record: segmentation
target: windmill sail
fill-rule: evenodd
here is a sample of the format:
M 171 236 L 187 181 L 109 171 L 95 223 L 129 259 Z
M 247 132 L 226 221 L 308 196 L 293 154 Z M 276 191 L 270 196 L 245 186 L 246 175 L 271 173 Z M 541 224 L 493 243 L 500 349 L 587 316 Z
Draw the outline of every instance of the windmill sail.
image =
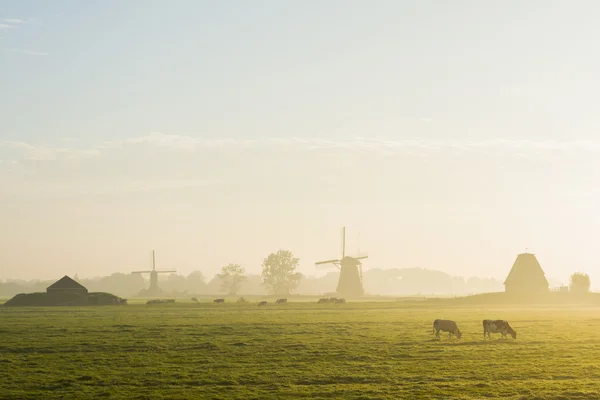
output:
M 342 260 L 345 256 L 345 237 L 346 239 L 345 232 L 345 227 L 343 227 L 342 230 Z

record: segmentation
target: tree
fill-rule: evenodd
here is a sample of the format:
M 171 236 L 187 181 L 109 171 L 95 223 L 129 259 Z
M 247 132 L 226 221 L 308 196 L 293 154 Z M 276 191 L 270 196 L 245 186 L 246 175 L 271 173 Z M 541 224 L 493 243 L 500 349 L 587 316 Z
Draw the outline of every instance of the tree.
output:
M 222 290 L 231 295 L 235 295 L 239 289 L 240 284 L 246 279 L 245 272 L 244 268 L 237 264 L 229 264 L 226 266 L 222 267 L 220 274 L 217 274 L 221 281 L 221 290 Z
M 205 279 L 204 275 L 201 271 L 195 270 L 188 275 L 187 278 L 188 281 L 196 283 L 201 283 L 199 282 L 205 283 Z
M 263 282 L 269 289 L 272 294 L 281 295 L 288 295 L 290 291 L 296 288 L 302 276 L 300 273 L 294 272 L 298 265 L 299 259 L 294 257 L 291 251 L 287 250 L 280 250 L 276 253 L 271 253 L 268 257 L 264 259 L 262 266 L 262 274 Z
M 196 270 L 190 273 L 187 277 L 187 290 L 191 293 L 197 294 L 206 292 L 207 284 L 206 284 L 204 276 L 201 271 Z
M 588 293 L 591 285 L 590 278 L 588 274 L 576 272 L 571 275 L 570 282 L 570 288 L 571 292 L 576 293 Z

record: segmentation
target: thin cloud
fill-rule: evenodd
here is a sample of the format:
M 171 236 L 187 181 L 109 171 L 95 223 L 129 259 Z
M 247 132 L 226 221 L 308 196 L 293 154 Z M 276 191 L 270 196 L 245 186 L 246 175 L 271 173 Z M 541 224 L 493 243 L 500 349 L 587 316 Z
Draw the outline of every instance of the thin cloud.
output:
M 26 55 L 35 56 L 47 56 L 50 54 L 45 52 L 36 51 L 25 49 L 10 49 L 10 51 Z
M 27 23 L 34 21 L 34 19 L 30 19 L 26 20 L 21 18 L 3 18 L 1 19 L 0 20 L 0 29 L 5 29 L 16 28 Z
M 484 149 L 529 150 L 541 151 L 546 150 L 600 150 L 600 140 L 575 140 L 569 141 L 547 140 L 516 140 L 496 139 L 476 141 L 472 140 L 422 139 L 391 139 L 383 137 L 356 137 L 348 139 L 332 139 L 291 137 L 287 138 L 237 139 L 228 138 L 218 139 L 204 139 L 187 136 L 152 133 L 145 136 L 113 142 L 104 142 L 104 147 L 122 147 L 130 145 L 146 145 L 176 149 L 191 150 L 200 148 L 229 147 L 288 147 L 314 149 L 338 149 L 399 150 L 418 149 L 431 151 Z
M 526 154 L 534 155 L 552 152 L 600 152 L 600 140 L 573 140 L 569 141 L 547 140 L 513 140 L 501 139 L 483 140 L 405 139 L 398 140 L 381 137 L 358 137 L 346 139 L 303 138 L 298 137 L 249 139 L 221 138 L 205 139 L 182 135 L 170 135 L 155 132 L 147 135 L 121 140 L 105 141 L 94 147 L 86 148 L 41 146 L 21 141 L 0 141 L 0 148 L 11 149 L 20 152 L 24 160 L 41 161 L 48 161 L 60 159 L 81 159 L 99 156 L 112 151 L 145 147 L 159 148 L 168 151 L 192 152 L 205 150 L 230 148 L 311 151 L 333 150 L 374 152 L 386 155 L 401 154 L 461 154 L 466 152 L 487 150 L 492 151 L 502 151 L 521 157 Z
M 61 158 L 73 159 L 74 158 L 86 158 L 92 156 L 99 155 L 100 151 L 97 149 L 82 149 L 58 147 L 52 147 L 35 145 L 21 141 L 12 141 L 0 140 L 0 149 L 3 148 L 17 150 L 22 153 L 22 159 L 33 161 L 52 161 Z
M 35 18 L 31 18 L 26 20 L 21 18 L 4 18 L 0 20 L 0 30 L 7 30 L 20 27 L 25 24 L 28 24 L 35 21 Z M 9 49 L 8 51 L 25 55 L 32 56 L 48 56 L 50 53 L 35 50 L 27 49 Z
M 44 182 L 38 182 L 34 185 L 17 181 L 10 186 L 9 190 L 5 187 L 0 187 L 0 194 L 5 190 L 7 194 L 16 193 L 20 195 L 52 197 L 62 198 L 67 197 L 114 195 L 160 191 L 160 192 L 177 190 L 194 189 L 202 188 L 216 185 L 222 182 L 220 180 L 212 179 L 193 179 L 191 180 L 158 180 L 154 181 L 144 180 L 115 180 L 102 183 L 95 182 L 92 184 L 79 181 L 67 182 L 50 181 Z

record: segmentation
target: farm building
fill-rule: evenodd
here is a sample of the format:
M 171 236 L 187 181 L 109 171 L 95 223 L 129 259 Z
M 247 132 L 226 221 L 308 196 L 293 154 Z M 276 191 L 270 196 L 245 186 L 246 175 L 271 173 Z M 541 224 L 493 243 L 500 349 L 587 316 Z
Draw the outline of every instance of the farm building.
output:
M 53 284 L 47 287 L 46 292 L 49 294 L 55 294 L 59 293 L 62 294 L 67 293 L 71 293 L 83 295 L 87 295 L 89 291 L 85 287 L 74 280 L 68 276 L 65 276 Z
M 22 293 L 15 296 L 6 302 L 3 306 L 27 306 L 31 307 L 52 306 L 74 306 L 127 305 L 127 300 L 109 293 L 99 292 L 88 293 L 88 289 L 68 276 L 65 276 L 45 289 L 46 293 L 42 292 L 38 293 Z
M 549 288 L 549 284 L 545 276 L 545 274 L 534 254 L 528 253 L 523 253 L 518 255 L 504 283 L 505 287 L 505 292 L 510 293 L 533 293 L 548 292 Z

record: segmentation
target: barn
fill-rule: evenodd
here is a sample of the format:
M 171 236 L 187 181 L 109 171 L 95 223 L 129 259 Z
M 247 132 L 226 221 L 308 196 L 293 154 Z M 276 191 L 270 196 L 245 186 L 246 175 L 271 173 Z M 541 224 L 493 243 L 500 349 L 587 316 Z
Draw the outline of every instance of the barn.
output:
M 22 293 L 18 294 L 6 302 L 3 306 L 25 306 L 32 307 L 55 306 L 74 306 L 127 305 L 127 300 L 109 293 L 101 292 L 94 292 L 88 293 L 88 289 L 73 279 L 68 276 L 65 276 L 46 288 L 46 293 Z
M 523 253 L 518 255 L 504 283 L 505 287 L 505 292 L 510 293 L 518 293 L 523 294 L 549 292 L 549 284 L 546 278 L 543 270 L 535 255 L 530 253 Z
M 85 287 L 74 280 L 68 276 L 65 276 L 57 281 L 46 289 L 46 294 L 70 294 L 87 295 L 89 291 Z

